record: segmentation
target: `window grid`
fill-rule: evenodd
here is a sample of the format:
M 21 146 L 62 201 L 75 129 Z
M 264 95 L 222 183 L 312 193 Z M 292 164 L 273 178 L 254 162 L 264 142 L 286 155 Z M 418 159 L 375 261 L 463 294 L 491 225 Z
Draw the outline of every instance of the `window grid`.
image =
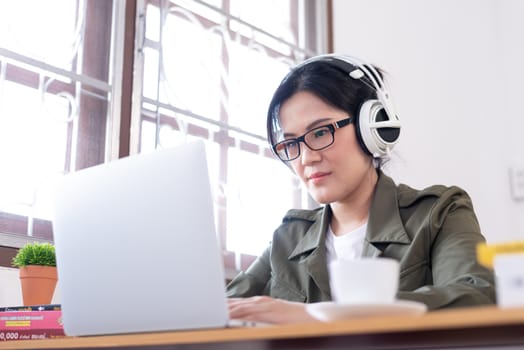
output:
M 26 140 L 0 150 L 0 156 L 5 167 L 12 154 L 26 167 L 18 170 L 12 161 L 0 183 L 0 237 L 0 239 L 15 234 L 41 239 L 52 240 L 52 227 L 48 210 L 39 210 L 45 200 L 40 199 L 42 190 L 47 190 L 54 178 L 68 172 L 102 163 L 106 160 L 106 150 L 108 113 L 115 90 L 109 80 L 111 65 L 111 49 L 113 1 L 97 2 L 90 0 L 78 0 L 74 3 L 65 0 L 49 3 L 42 8 L 41 18 L 52 18 L 57 6 L 69 9 L 76 22 L 66 59 L 55 59 L 53 50 L 42 52 L 32 51 L 30 41 L 14 41 L 6 36 L 0 39 L 0 107 L 3 111 L 0 121 L 6 133 L 18 132 L 20 128 L 11 130 L 12 125 L 22 124 L 20 111 L 31 105 L 36 113 L 25 117 L 29 122 L 16 138 Z M 39 169 L 28 171 L 32 162 L 49 162 L 46 153 L 40 159 L 33 157 L 51 144 L 62 144 L 63 163 L 41 173 Z M 22 177 L 32 175 L 35 183 L 34 192 L 30 199 L 19 197 L 11 198 L 6 189 L 17 175 L 16 171 L 21 172 Z M 7 99 L 12 88 L 24 94 L 20 109 L 7 109 L 12 102 Z M 16 20 L 17 15 L 25 17 L 24 11 L 34 10 L 22 8 L 15 10 L 7 4 L 1 4 L 3 13 Z M 62 134 L 46 134 L 51 124 L 65 124 Z M 38 39 L 53 48 L 62 40 L 52 37 Z M 30 149 L 33 160 L 17 154 L 21 145 Z M 41 144 L 32 141 L 29 133 L 36 135 Z M 62 20 L 56 19 L 52 26 L 60 25 Z M 23 187 L 30 188 L 32 183 L 26 183 Z M 61 104 L 62 113 L 55 108 Z M 5 20 L 2 24 L 8 26 L 9 20 Z M 66 31 L 65 27 L 54 34 Z M 31 37 L 38 37 L 38 32 Z M 35 39 L 38 48 L 40 43 Z
M 161 136 L 163 127 L 168 127 L 179 134 L 200 137 L 218 146 L 218 182 L 217 187 L 228 187 L 228 164 L 230 160 L 229 153 L 231 149 L 238 149 L 252 154 L 257 157 L 261 156 L 270 159 L 275 159 L 267 146 L 263 128 L 257 130 L 262 134 L 254 133 L 230 122 L 232 114 L 228 107 L 230 92 L 228 83 L 230 62 L 233 54 L 229 49 L 232 44 L 227 41 L 233 37 L 237 46 L 260 52 L 275 61 L 283 62 L 288 66 L 312 54 L 312 50 L 299 47 L 293 43 L 278 38 L 277 42 L 288 46 L 287 54 L 278 51 L 271 47 L 265 46 L 243 33 L 238 34 L 232 28 L 231 23 L 236 23 L 237 27 L 243 26 L 275 39 L 276 37 L 244 21 L 240 18 L 230 15 L 228 11 L 232 1 L 222 1 L 222 7 L 218 8 L 201 1 L 174 2 L 150 0 L 143 3 L 139 16 L 143 21 L 144 33 L 143 46 L 138 48 L 138 66 L 147 66 L 142 70 L 151 74 L 155 69 L 147 70 L 148 60 L 157 60 L 157 85 L 153 94 L 143 91 L 140 97 L 140 114 L 135 117 L 134 124 L 138 130 L 145 125 L 155 126 L 155 143 L 152 147 L 144 144 L 144 131 L 139 132 L 136 153 L 151 148 L 163 147 Z M 216 55 L 221 58 L 221 75 L 219 79 L 220 93 L 220 104 L 212 114 L 194 112 L 190 106 L 180 105 L 180 100 L 166 98 L 162 94 L 162 78 L 167 79 L 164 69 L 162 42 L 166 40 L 166 34 L 163 30 L 170 15 L 178 20 L 187 22 L 210 32 L 220 32 L 220 48 Z M 229 208 L 227 195 L 217 195 L 215 200 L 217 227 L 222 246 L 227 247 L 228 233 L 227 212 Z M 226 267 L 234 269 L 243 268 L 253 260 L 253 254 L 238 254 L 225 250 Z M 291 206 L 301 206 L 303 195 L 296 180 L 290 180 L 290 189 L 293 193 Z M 299 41 L 298 24 L 298 7 L 301 1 L 290 1 L 297 41 L 306 42 L 305 38 Z M 183 7 L 182 3 L 202 5 L 214 15 L 207 17 Z M 177 44 L 176 37 L 169 37 L 169 43 L 178 48 L 180 52 L 194 53 L 189 49 Z M 178 81 L 169 82 L 173 85 L 186 83 L 182 78 Z M 153 18 L 157 18 L 156 24 L 148 22 Z M 147 11 L 154 11 L 159 15 L 153 16 Z M 148 31 L 154 32 L 151 38 L 147 35 Z M 155 31 L 151 30 L 151 26 L 159 26 Z M 148 82 L 143 82 L 143 87 L 147 86 Z M 184 67 L 189 70 L 197 68 Z M 144 76 L 144 81 L 150 77 Z
M 91 166 L 120 157 L 164 146 L 162 140 L 167 139 L 166 146 L 170 146 L 170 135 L 183 139 L 198 137 L 207 140 L 216 157 L 214 175 L 220 188 L 217 197 L 217 225 L 222 245 L 227 247 L 227 209 L 234 199 L 228 198 L 227 187 L 230 171 L 232 151 L 269 160 L 274 158 L 265 141 L 264 128 L 245 127 L 242 123 L 247 119 L 237 110 L 232 110 L 228 102 L 238 98 L 239 92 L 231 88 L 230 75 L 241 75 L 233 70 L 239 65 L 238 54 L 243 50 L 256 59 L 261 57 L 269 60 L 255 63 L 277 62 L 280 71 L 274 73 L 281 78 L 284 69 L 318 51 L 315 47 L 305 49 L 301 43 L 311 42 L 311 38 L 304 38 L 298 29 L 308 27 L 300 22 L 303 9 L 312 6 L 305 0 L 288 0 L 294 40 L 283 39 L 277 34 L 266 32 L 261 27 L 229 13 L 236 0 L 186 0 L 140 0 L 136 3 L 117 0 L 102 2 L 90 0 L 77 0 L 77 21 L 82 23 L 74 28 L 82 38 L 77 42 L 78 54 L 71 59 L 69 70 L 16 52 L 0 46 L 0 109 L 2 93 L 2 82 L 13 82 L 37 91 L 44 86 L 47 94 L 58 97 L 72 96 L 69 113 L 78 113 L 68 123 L 62 173 Z M 216 104 L 212 113 L 203 113 L 192 106 L 172 102 L 162 85 L 167 80 L 162 65 L 163 52 L 162 21 L 157 25 L 158 37 L 146 36 L 148 12 L 158 10 L 160 21 L 175 17 L 180 21 L 196 23 L 205 31 L 214 31 L 217 46 L 215 53 L 221 70 L 216 77 L 220 93 L 215 99 Z M 5 211 L 0 208 L 0 241 L 3 233 L 32 234 L 35 238 L 52 239 L 52 226 L 50 221 L 32 216 Z M 147 52 L 158 52 L 156 91 L 151 95 L 142 95 L 147 84 L 143 75 L 146 65 L 144 61 Z M 235 254 L 230 251 L 224 251 L 226 268 L 237 269 L 250 263 L 254 258 L 252 254 Z M 303 195 L 296 180 L 289 178 L 290 198 L 294 207 L 301 206 Z M 115 69 L 115 50 L 117 54 L 125 52 L 122 80 L 110 80 L 122 73 Z M 113 42 L 116 37 L 124 41 L 121 46 Z M 171 86 L 177 87 L 181 80 L 175 79 Z M 258 76 L 249 83 L 256 85 Z M 130 28 L 137 31 L 129 36 Z M 118 17 L 125 14 L 125 20 Z

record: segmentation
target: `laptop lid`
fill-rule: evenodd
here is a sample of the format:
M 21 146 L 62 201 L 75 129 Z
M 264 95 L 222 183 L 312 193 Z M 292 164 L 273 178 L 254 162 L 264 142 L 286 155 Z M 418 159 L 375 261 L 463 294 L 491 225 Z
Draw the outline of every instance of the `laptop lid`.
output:
M 215 230 L 213 204 L 209 181 L 204 142 L 198 141 L 172 148 L 128 157 L 66 175 L 58 188 L 56 195 L 55 216 L 53 224 L 64 328 L 67 335 L 91 335 L 225 327 L 228 320 L 223 264 Z

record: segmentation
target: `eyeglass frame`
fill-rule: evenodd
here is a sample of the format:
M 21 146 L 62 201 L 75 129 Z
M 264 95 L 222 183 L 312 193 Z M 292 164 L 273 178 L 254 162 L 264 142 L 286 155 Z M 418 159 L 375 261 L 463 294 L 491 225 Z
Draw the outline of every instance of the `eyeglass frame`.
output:
M 281 161 L 287 162 L 292 161 L 300 157 L 301 153 L 301 148 L 300 144 L 301 142 L 311 150 L 316 151 L 324 150 L 334 144 L 335 140 L 334 134 L 336 130 L 344 127 L 352 123 L 355 119 L 351 116 L 347 117 L 347 118 L 339 120 L 335 122 L 319 126 L 309 130 L 301 136 L 295 138 L 291 138 L 285 139 L 273 145 L 272 144 L 273 151 L 278 157 Z M 309 134 L 323 128 L 328 128 L 330 132 L 332 137 L 332 141 L 328 145 L 317 148 L 313 148 L 306 142 L 305 137 Z M 288 144 L 295 141 L 298 146 L 298 151 L 296 156 L 292 158 L 283 159 L 280 154 L 277 150 L 278 146 L 284 144 Z M 286 146 L 284 149 L 288 148 Z

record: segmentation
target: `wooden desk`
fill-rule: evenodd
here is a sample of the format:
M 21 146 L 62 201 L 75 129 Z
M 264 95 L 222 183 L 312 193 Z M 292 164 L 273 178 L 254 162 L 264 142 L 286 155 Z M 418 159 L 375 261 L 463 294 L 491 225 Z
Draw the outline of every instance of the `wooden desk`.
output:
M 170 349 L 226 349 L 230 350 L 243 349 L 253 350 L 272 349 L 405 349 L 460 347 L 497 347 L 521 345 L 524 349 L 524 308 L 502 310 L 495 307 L 481 307 L 430 312 L 423 316 L 383 317 L 368 318 L 329 323 L 315 323 L 249 328 L 235 328 L 216 330 L 186 331 L 86 337 L 68 337 L 59 339 L 12 341 L 0 343 L 0 348 L 19 349 L 112 349 L 116 348 L 165 350 Z

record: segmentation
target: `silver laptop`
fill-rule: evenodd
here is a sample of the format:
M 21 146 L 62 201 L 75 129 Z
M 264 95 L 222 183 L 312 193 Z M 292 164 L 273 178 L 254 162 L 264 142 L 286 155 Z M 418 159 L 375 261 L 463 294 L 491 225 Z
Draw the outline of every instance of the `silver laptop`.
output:
M 204 142 L 198 141 L 172 148 L 129 157 L 76 172 L 65 176 L 56 193 L 55 217 L 53 222 L 64 329 L 67 335 L 75 336 L 225 327 L 228 321 L 223 264 L 215 231 L 213 205 L 208 175 Z

